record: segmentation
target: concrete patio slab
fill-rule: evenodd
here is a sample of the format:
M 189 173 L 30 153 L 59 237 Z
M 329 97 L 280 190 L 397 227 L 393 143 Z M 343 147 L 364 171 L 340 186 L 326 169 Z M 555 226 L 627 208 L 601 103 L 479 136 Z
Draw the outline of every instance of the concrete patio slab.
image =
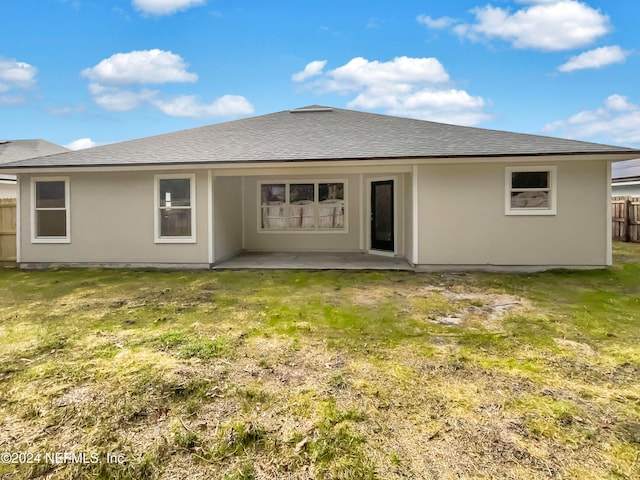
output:
M 359 252 L 344 252 L 338 253 L 316 252 L 284 253 L 260 252 L 243 252 L 237 256 L 213 266 L 213 269 L 291 269 L 324 270 L 394 270 L 413 271 L 413 267 L 403 258 L 390 257 Z

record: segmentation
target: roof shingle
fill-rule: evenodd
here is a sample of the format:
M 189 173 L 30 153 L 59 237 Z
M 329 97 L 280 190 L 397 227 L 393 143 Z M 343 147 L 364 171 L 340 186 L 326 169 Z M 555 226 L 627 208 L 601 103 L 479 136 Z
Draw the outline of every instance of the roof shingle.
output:
M 61 153 L 70 151 L 68 149 L 59 145 L 40 139 L 32 140 L 0 140 L 0 164 L 4 164 L 18 161 L 26 159 Z
M 430 157 L 440 158 L 570 154 L 633 153 L 633 149 L 565 139 L 445 124 L 314 105 L 295 110 L 280 112 L 118 143 L 13 163 L 13 168 L 179 164 L 358 159 L 376 159 Z

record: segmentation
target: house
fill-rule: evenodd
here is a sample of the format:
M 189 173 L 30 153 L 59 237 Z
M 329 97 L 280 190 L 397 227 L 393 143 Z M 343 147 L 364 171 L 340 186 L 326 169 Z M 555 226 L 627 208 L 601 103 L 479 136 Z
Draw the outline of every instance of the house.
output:
M 45 155 L 55 154 L 70 151 L 61 146 L 39 139 L 34 140 L 0 140 L 0 164 L 5 164 L 29 158 L 39 157 Z M 16 198 L 17 191 L 15 175 L 0 175 L 0 198 Z
M 612 167 L 612 196 L 640 196 L 640 158 L 614 164 Z
M 555 267 L 599 267 L 611 264 L 610 162 L 640 157 L 639 150 L 570 140 L 474 128 L 319 106 L 311 106 L 161 135 L 11 163 L 0 168 L 19 177 L 18 258 L 24 268 L 54 265 L 156 266 L 206 268 L 224 266 L 226 261 L 243 252 L 275 252 L 294 254 L 309 252 L 368 254 L 404 260 L 417 269 L 503 269 L 528 270 Z

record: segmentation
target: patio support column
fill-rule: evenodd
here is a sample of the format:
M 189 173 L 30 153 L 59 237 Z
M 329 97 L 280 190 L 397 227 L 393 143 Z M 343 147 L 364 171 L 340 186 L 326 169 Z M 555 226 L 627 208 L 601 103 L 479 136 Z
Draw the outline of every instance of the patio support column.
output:
M 418 208 L 419 210 L 418 191 L 418 166 L 414 165 L 412 168 L 412 241 L 412 257 L 411 262 L 413 265 L 417 265 L 419 261 L 419 219 L 419 215 Z
M 208 170 L 207 184 L 208 186 L 207 226 L 208 232 L 208 262 L 211 266 L 215 260 L 214 231 L 214 184 L 213 186 L 214 178 L 211 170 Z
M 611 204 L 612 192 L 612 161 L 606 161 L 606 183 L 607 187 L 606 194 L 606 200 L 603 202 L 606 208 L 606 227 L 605 231 L 606 237 L 606 247 L 605 258 L 607 266 L 611 266 L 613 262 L 612 257 L 612 208 Z
M 245 250 L 246 240 L 246 235 L 245 230 L 246 226 L 245 219 L 245 177 L 244 175 L 240 178 L 241 188 L 241 214 L 242 224 L 241 239 L 242 237 L 241 243 L 241 247 L 243 251 Z
M 359 205 L 359 226 L 360 224 L 359 232 L 360 230 L 359 246 L 361 251 L 365 251 L 365 232 L 366 228 L 365 219 L 365 210 L 364 206 L 366 201 L 367 201 L 364 186 L 364 178 L 361 172 L 358 177 L 360 198 Z
M 17 174 L 16 185 L 16 189 L 17 193 L 16 198 L 16 263 L 20 264 L 21 258 L 21 182 L 20 180 L 21 176 Z M 69 206 L 66 207 L 69 208 Z

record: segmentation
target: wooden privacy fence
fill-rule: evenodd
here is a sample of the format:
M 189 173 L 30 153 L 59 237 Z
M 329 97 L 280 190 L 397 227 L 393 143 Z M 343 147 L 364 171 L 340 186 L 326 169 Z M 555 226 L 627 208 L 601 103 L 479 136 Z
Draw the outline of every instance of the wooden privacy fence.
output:
M 16 199 L 8 199 L 0 199 L 0 262 L 16 262 Z
M 613 239 L 626 242 L 640 242 L 640 197 L 618 196 L 612 198 L 612 231 Z

